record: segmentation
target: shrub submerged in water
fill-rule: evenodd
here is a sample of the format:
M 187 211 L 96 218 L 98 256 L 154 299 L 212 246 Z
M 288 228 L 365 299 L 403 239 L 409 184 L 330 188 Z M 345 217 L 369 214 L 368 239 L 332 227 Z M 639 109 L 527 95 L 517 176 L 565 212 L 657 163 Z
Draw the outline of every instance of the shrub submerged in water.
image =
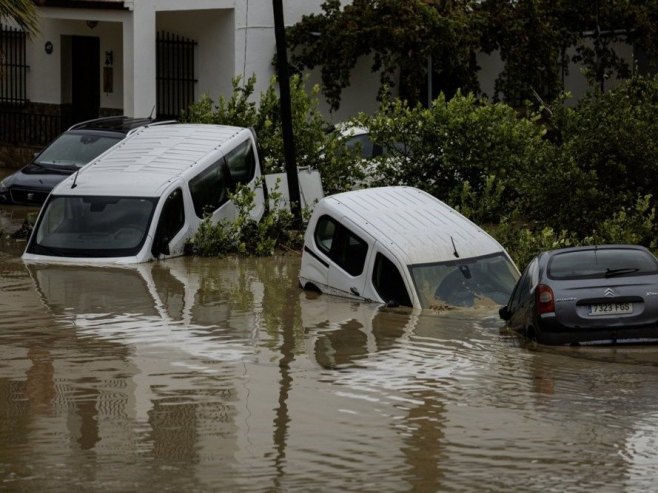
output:
M 303 234 L 299 229 L 295 229 L 294 218 L 291 212 L 285 208 L 274 208 L 267 211 L 259 222 L 252 219 L 249 213 L 255 207 L 255 193 L 248 186 L 240 185 L 229 196 L 238 210 L 238 217 L 235 221 L 222 220 L 215 224 L 211 222 L 210 217 L 205 217 L 196 233 L 189 242 L 189 246 L 193 254 L 201 256 L 223 256 L 231 254 L 243 255 L 270 256 L 274 254 L 276 250 L 286 250 L 299 249 L 303 241 Z M 281 194 L 277 185 L 274 191 L 270 193 L 270 203 L 278 204 L 281 200 Z

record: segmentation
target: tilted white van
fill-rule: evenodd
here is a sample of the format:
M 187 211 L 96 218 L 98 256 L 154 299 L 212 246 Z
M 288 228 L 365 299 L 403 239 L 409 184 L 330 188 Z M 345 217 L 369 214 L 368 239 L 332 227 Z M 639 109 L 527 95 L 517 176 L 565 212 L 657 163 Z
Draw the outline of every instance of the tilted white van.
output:
M 263 186 L 257 186 L 261 173 L 254 134 L 250 129 L 229 126 L 197 124 L 172 124 L 143 127 L 66 179 L 54 188 L 41 210 L 23 257 L 26 261 L 48 261 L 84 263 L 139 263 L 183 254 L 186 242 L 197 230 L 203 218 L 208 214 L 213 223 L 237 217 L 237 210 L 227 194 L 237 184 L 241 183 L 253 188 L 255 195 L 255 206 L 249 214 L 257 221 L 263 216 L 265 206 Z
M 501 305 L 506 303 L 519 275 L 518 270 L 504 248 L 486 232 L 458 212 L 428 193 L 409 187 L 382 187 L 351 191 L 322 198 L 315 207 L 306 231 L 299 280 L 303 288 L 356 299 L 419 308 Z

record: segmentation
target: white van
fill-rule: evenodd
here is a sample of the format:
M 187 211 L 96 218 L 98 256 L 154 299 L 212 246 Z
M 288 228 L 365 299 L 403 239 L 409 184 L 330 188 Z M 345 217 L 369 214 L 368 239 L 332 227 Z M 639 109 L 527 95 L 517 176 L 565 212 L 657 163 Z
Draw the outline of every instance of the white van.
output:
M 306 231 L 299 282 L 303 288 L 351 298 L 419 308 L 500 305 L 506 303 L 520 273 L 506 251 L 497 241 L 471 221 L 430 194 L 414 188 L 397 186 L 357 190 L 325 197 L 316 205 Z
M 23 257 L 27 261 L 51 261 L 95 263 L 139 263 L 155 259 L 183 255 L 185 243 L 197 230 L 203 218 L 209 213 L 213 223 L 237 217 L 237 208 L 228 198 L 228 192 L 238 183 L 246 184 L 255 191 L 255 206 L 251 212 L 253 219 L 260 220 L 265 208 L 263 186 L 257 186 L 261 170 L 252 130 L 231 126 L 196 124 L 172 124 L 143 127 L 66 179 L 54 188 L 41 210 Z

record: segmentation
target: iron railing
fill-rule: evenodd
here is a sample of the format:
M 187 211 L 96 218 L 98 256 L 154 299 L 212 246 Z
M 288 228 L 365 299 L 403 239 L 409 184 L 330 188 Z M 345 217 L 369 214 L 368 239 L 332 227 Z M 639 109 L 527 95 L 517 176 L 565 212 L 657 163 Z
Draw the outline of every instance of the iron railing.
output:
M 23 31 L 9 26 L 0 26 L 0 104 L 21 105 L 28 103 L 27 92 L 27 72 L 29 68 L 27 64 L 26 47 L 27 34 Z
M 156 80 L 157 86 L 157 105 L 156 109 L 158 118 L 176 119 L 194 102 L 197 79 L 195 77 L 195 66 L 194 62 L 196 41 L 167 32 L 157 32 Z
M 14 110 L 4 107 L 0 107 L 0 144 L 33 147 L 41 147 L 47 144 L 70 126 L 70 117 L 62 115 L 52 114 L 43 114 L 26 111 Z

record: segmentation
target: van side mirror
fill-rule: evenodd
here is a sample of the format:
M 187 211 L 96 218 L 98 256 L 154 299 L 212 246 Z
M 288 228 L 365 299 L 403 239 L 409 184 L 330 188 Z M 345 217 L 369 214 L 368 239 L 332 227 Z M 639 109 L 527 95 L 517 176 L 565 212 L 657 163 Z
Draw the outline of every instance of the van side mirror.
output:
M 499 309 L 499 316 L 502 320 L 509 321 L 511 317 L 511 313 L 508 307 L 509 306 L 504 306 Z

